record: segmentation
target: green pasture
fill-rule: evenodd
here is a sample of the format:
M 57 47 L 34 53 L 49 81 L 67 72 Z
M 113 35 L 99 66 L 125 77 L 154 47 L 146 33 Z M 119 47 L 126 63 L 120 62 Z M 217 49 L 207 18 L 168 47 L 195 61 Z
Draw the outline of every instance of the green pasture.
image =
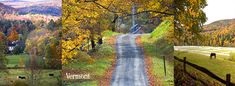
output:
M 193 52 L 177 51 L 176 51 L 174 52 L 175 56 L 176 56 L 182 59 L 184 58 L 182 57 L 186 57 L 186 60 L 192 63 L 197 64 L 197 65 L 205 68 L 211 71 L 212 72 L 225 80 L 226 80 L 226 74 L 231 74 L 231 80 L 234 84 L 235 82 L 235 62 L 231 61 L 227 59 L 223 59 L 225 58 L 229 58 L 229 56 L 217 55 L 217 58 L 215 59 L 210 59 L 210 57 L 202 54 L 200 54 L 196 52 L 192 53 Z

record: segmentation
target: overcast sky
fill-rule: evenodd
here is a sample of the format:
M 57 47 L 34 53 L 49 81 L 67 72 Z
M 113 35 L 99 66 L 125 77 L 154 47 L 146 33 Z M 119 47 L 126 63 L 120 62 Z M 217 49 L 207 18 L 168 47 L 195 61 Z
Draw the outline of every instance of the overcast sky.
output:
M 235 18 L 235 0 L 207 0 L 207 2 L 208 6 L 205 7 L 204 12 L 205 12 L 208 19 L 206 23 L 204 24 L 208 24 L 218 20 L 227 19 L 231 19 Z

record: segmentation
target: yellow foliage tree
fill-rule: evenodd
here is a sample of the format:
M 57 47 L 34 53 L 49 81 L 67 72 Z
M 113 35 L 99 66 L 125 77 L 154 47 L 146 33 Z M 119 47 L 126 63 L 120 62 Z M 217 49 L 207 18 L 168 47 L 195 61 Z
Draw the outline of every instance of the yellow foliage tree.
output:
M 174 15 L 173 2 L 174 4 L 173 0 L 163 0 L 159 1 L 153 0 L 124 0 L 126 1 L 120 0 L 68 0 L 63 0 L 63 11 L 62 22 L 63 26 L 62 30 L 63 34 L 62 39 L 62 63 L 65 64 L 70 60 L 77 54 L 81 47 L 85 45 L 89 45 L 88 39 L 89 39 L 93 49 L 95 46 L 95 42 L 99 42 L 102 41 L 102 35 L 101 33 L 105 30 L 109 29 L 110 30 L 115 31 L 115 24 L 118 18 L 121 17 L 126 17 L 134 15 L 138 15 L 144 13 L 148 13 L 151 15 L 148 17 L 154 17 L 158 16 L 162 18 L 171 16 L 172 19 Z M 131 9 L 133 5 L 137 5 L 137 12 L 134 14 L 131 13 Z

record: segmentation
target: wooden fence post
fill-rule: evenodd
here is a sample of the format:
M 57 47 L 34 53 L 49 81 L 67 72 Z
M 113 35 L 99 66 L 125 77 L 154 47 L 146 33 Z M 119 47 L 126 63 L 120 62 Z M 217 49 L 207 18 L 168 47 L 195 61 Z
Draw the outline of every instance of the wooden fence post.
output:
M 226 86 L 230 86 L 231 75 L 230 74 L 226 74 Z
M 164 69 L 165 76 L 166 78 L 166 69 L 165 60 L 165 56 L 163 56 Z
M 183 68 L 184 72 L 186 72 L 186 57 L 184 57 Z

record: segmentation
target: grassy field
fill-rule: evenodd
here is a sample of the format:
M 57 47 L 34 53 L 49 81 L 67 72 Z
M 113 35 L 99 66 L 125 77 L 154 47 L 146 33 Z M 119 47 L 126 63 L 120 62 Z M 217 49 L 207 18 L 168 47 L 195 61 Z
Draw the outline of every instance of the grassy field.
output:
M 30 59 L 29 55 L 25 54 L 22 54 L 18 55 L 8 55 L 5 57 L 9 60 L 8 61 L 7 67 L 17 67 L 18 66 L 19 68 L 20 64 L 20 61 L 22 61 L 24 66 L 22 67 L 28 66 L 29 65 L 29 61 Z M 43 64 L 42 58 L 40 57 L 38 57 L 37 60 L 38 64 Z
M 29 70 L 21 69 L 8 69 L 8 73 L 0 72 L 0 86 L 6 86 L 10 85 L 16 81 L 18 81 L 19 80 L 24 82 L 28 84 L 29 85 L 31 79 L 29 79 L 30 73 L 30 71 Z M 36 83 L 41 86 L 56 86 L 62 81 L 58 81 L 58 78 L 60 78 L 60 71 L 62 70 L 41 70 L 41 72 L 36 74 L 37 76 L 37 78 Z M 27 78 L 24 80 L 18 79 L 17 76 L 24 76 Z M 51 75 L 51 73 L 55 75 L 53 76 L 49 76 L 50 73 Z
M 188 61 L 192 63 L 196 64 L 205 68 L 211 71 L 212 72 L 225 80 L 226 74 L 230 73 L 231 75 L 231 80 L 234 84 L 235 82 L 235 66 L 235 62 L 228 60 L 229 56 L 228 52 L 233 51 L 231 48 L 224 48 L 224 49 L 220 47 L 219 46 L 219 50 L 218 47 L 189 47 L 187 48 L 189 49 L 185 48 L 178 48 L 177 51 L 175 51 L 174 55 L 182 59 L 184 58 L 182 57 L 187 57 L 187 61 Z M 210 56 L 210 52 L 213 52 L 218 53 L 217 58 L 215 59 L 210 59 L 209 54 Z M 193 72 L 195 72 L 195 70 L 193 70 Z M 212 79 L 210 78 L 208 77 L 208 79 Z M 192 71 L 192 70 L 190 70 L 188 71 Z M 204 48 L 204 50 L 202 49 Z M 192 69 L 191 67 L 190 69 Z M 206 50 L 208 51 L 205 51 Z
M 29 85 L 31 79 L 29 79 L 30 74 L 30 70 L 24 69 L 7 69 L 8 73 L 4 72 L 0 72 L 0 86 L 6 86 L 10 85 L 15 82 L 17 81 L 21 81 L 24 82 Z M 37 73 L 37 83 L 38 83 L 42 86 L 54 86 L 58 84 L 58 80 L 57 80 L 60 75 L 60 70 L 54 70 L 42 69 L 41 71 Z M 8 61 L 7 66 L 8 67 L 25 67 L 29 66 L 29 63 L 30 59 L 29 55 L 25 54 L 22 54 L 18 55 L 7 55 L 6 57 Z M 25 80 L 21 80 L 16 77 L 18 76 L 26 76 L 26 78 Z M 42 58 L 37 58 L 37 60 L 38 64 L 42 65 Z M 47 74 L 52 73 L 54 74 L 54 77 L 52 77 Z

